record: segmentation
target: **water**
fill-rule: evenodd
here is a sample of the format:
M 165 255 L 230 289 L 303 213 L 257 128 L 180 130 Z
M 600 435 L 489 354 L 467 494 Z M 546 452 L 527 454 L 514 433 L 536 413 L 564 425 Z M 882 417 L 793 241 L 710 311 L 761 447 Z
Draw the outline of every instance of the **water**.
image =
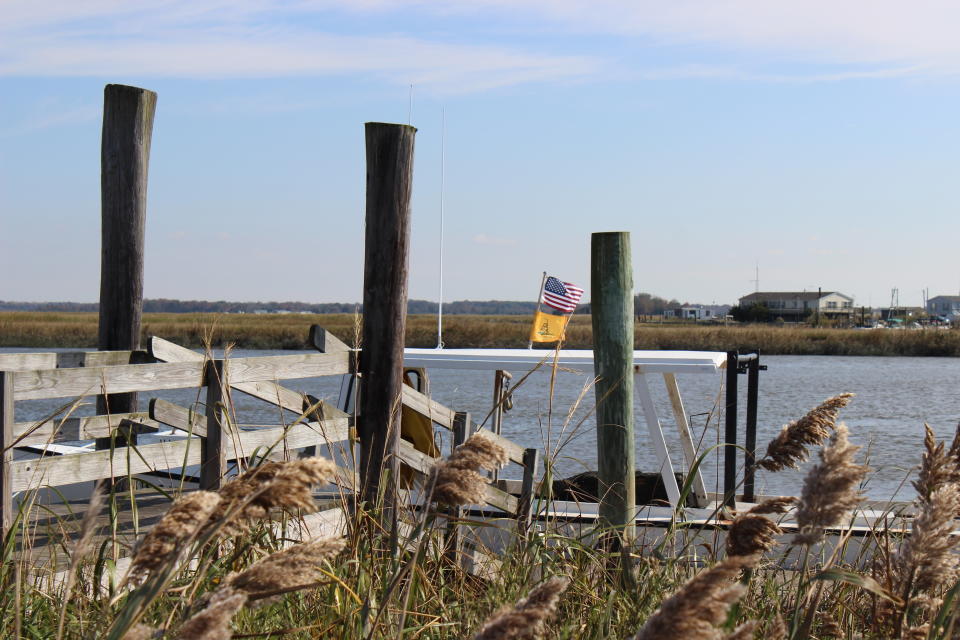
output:
M 761 360 L 769 369 L 761 373 L 757 439 L 760 451 L 784 424 L 799 417 L 828 397 L 848 390 L 858 395 L 840 415 L 874 471 L 864 491 L 873 499 L 912 499 L 913 492 L 905 478 L 921 457 L 924 423 L 928 423 L 941 438 L 951 438 L 960 415 L 960 358 L 932 358 L 813 356 L 767 356 Z M 589 376 L 558 371 L 551 411 L 548 373 L 536 373 L 515 390 L 514 408 L 506 414 L 502 434 L 523 445 L 551 451 L 560 476 L 596 468 L 596 446 L 591 412 L 595 399 Z M 437 370 L 431 373 L 431 395 L 438 401 L 457 410 L 471 412 L 473 421 L 483 422 L 492 405 L 493 372 Z M 723 424 L 716 410 L 722 389 L 723 375 L 680 374 L 678 380 L 694 436 L 704 449 L 719 442 Z M 669 403 L 661 376 L 652 374 L 648 378 L 675 467 L 680 468 L 682 457 Z M 757 472 L 757 492 L 798 495 L 809 461 L 798 471 L 775 473 Z M 279 409 L 236 393 L 239 421 L 247 423 L 276 423 L 280 418 Z M 638 411 L 636 429 L 636 468 L 649 471 L 658 470 L 643 418 Z M 339 378 L 286 381 L 283 385 L 331 400 L 337 400 Z M 36 420 L 63 405 L 63 400 L 17 403 L 17 421 Z M 195 391 L 158 391 L 152 395 L 185 405 L 204 401 Z M 713 454 L 702 467 L 708 490 L 719 490 L 722 481 Z M 235 356 L 273 355 L 292 352 L 236 351 Z M 93 414 L 91 402 L 77 409 L 73 415 Z M 741 443 L 746 397 L 741 397 Z M 525 372 L 513 371 L 515 383 Z M 440 436 L 447 442 L 450 436 L 441 430 Z M 7 352 L 37 349 L 1 349 Z M 586 384 L 586 394 L 577 401 Z

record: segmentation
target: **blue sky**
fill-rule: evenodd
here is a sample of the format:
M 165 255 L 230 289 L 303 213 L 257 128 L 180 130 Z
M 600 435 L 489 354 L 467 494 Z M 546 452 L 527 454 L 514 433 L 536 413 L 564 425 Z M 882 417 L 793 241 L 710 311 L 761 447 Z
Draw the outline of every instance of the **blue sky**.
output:
M 695 302 L 730 302 L 752 290 L 756 264 L 765 290 L 835 289 L 855 296 L 858 304 L 884 306 L 897 286 L 902 304 L 919 304 L 923 287 L 933 295 L 960 292 L 957 156 L 960 148 L 960 41 L 954 36 L 960 5 L 944 2 L 777 2 L 755 0 L 647 2 L 543 0 L 416 2 L 397 0 L 173 0 L 145 2 L 118 0 L 0 0 L 0 286 L 0 300 L 96 300 L 99 286 L 99 142 L 103 84 L 114 82 L 146 87 L 159 93 L 150 170 L 146 268 L 147 297 L 252 300 L 356 301 L 361 298 L 364 191 L 363 122 L 412 122 L 417 128 L 411 297 L 437 299 L 442 113 L 446 123 L 444 298 L 448 299 L 534 299 L 542 270 L 589 288 L 590 232 L 616 230 L 632 232 L 636 289 Z

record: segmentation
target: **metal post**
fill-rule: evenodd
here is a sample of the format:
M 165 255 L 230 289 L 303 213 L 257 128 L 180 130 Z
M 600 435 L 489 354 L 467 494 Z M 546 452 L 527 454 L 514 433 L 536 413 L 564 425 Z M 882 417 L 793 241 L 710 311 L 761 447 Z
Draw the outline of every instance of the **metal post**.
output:
M 13 508 L 12 477 L 13 450 L 14 400 L 14 371 L 0 371 L 0 539 L 4 539 L 8 533 L 13 521 Z
M 757 415 L 758 407 L 758 389 L 760 365 L 759 352 L 757 352 L 755 357 L 748 362 L 746 433 L 745 438 L 745 446 L 746 450 L 745 463 L 744 502 L 753 502 L 755 498 L 755 470 Z
M 737 452 L 736 448 L 737 434 L 738 392 L 738 383 L 739 353 L 735 350 L 727 352 L 726 373 L 725 433 L 724 460 L 724 506 L 735 507 L 736 491 L 736 474 Z

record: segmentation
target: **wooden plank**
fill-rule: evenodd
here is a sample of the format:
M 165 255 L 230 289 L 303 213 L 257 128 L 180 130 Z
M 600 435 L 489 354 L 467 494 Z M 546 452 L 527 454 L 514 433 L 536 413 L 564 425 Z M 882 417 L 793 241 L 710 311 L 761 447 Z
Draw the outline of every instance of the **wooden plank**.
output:
M 148 355 L 145 351 L 136 350 L 134 351 L 108 351 L 86 352 L 82 353 L 82 360 L 79 366 L 86 367 L 100 367 L 133 364 L 146 364 L 150 362 Z M 58 366 L 64 368 L 61 362 Z
M 285 438 L 285 447 L 289 449 L 297 449 L 316 445 L 319 439 L 329 444 L 349 439 L 349 418 L 345 417 L 326 419 L 322 422 L 311 422 L 285 426 L 239 429 L 226 440 L 227 458 L 232 459 L 250 456 L 257 447 L 270 447 Z M 150 416 L 159 422 L 185 432 L 192 431 L 196 435 L 204 435 L 206 431 L 206 417 L 200 413 L 160 399 L 152 399 L 150 406 Z
M 539 451 L 535 448 L 529 448 L 525 450 L 524 461 L 524 468 L 519 503 L 517 514 L 518 518 L 518 528 L 521 533 L 528 531 L 532 521 L 532 515 L 534 496 L 534 490 L 535 476 L 539 458 Z
M 60 420 L 52 419 L 38 426 L 36 422 L 23 422 L 14 424 L 15 446 L 39 445 L 39 444 L 92 439 L 110 436 L 112 432 L 124 423 L 136 423 L 142 427 L 141 433 L 157 430 L 158 423 L 150 419 L 147 411 L 122 414 L 90 416 L 86 417 L 72 417 Z
M 151 419 L 179 430 L 199 436 L 206 436 L 207 432 L 206 425 L 206 416 L 190 408 L 186 408 L 158 398 L 150 399 L 148 414 Z
M 350 373 L 350 354 L 346 352 L 324 354 L 314 353 L 277 356 L 267 356 L 244 358 L 229 358 L 231 385 L 250 382 L 322 377 L 332 375 L 340 375 Z
M 24 372 L 16 378 L 14 396 L 16 400 L 41 399 L 153 390 L 198 387 L 203 386 L 204 362 L 183 363 L 179 362 L 90 368 L 40 370 Z
M 679 505 L 680 493 L 670 456 L 653 400 L 645 375 L 639 374 L 635 386 L 641 401 L 641 404 L 652 445 L 657 456 L 658 467 L 671 505 L 675 508 Z
M 350 373 L 349 352 L 336 353 L 314 353 L 243 358 L 229 358 L 231 385 L 236 388 L 238 383 L 318 377 Z M 150 354 L 158 360 L 168 362 L 201 362 L 207 358 L 203 355 L 161 338 L 152 337 L 148 346 Z
M 0 353 L 0 371 L 18 371 L 40 369 L 49 369 L 56 368 L 57 364 L 57 353 Z
M 399 448 L 399 458 L 411 468 L 425 475 L 429 474 L 432 468 L 439 460 L 417 450 L 407 441 L 401 440 Z M 518 511 L 518 499 L 487 483 L 484 488 L 485 494 L 484 503 L 515 515 Z
M 242 429 L 232 435 L 226 445 L 228 458 L 234 459 L 251 456 L 257 448 L 269 448 L 277 444 L 277 449 L 299 449 L 316 445 L 319 439 L 329 444 L 349 439 L 349 423 L 346 419 L 319 423 L 314 422 L 254 429 Z
M 496 443 L 503 447 L 510 461 L 523 466 L 525 459 L 525 448 L 501 436 L 494 433 L 486 428 L 481 428 L 476 430 L 476 432 L 482 433 Z
M 200 445 L 194 439 L 178 440 L 134 447 L 67 455 L 15 461 L 11 465 L 12 487 L 15 492 L 38 488 L 42 486 L 54 486 L 94 480 L 106 477 L 120 477 L 126 475 L 173 468 L 200 463 Z
M 433 400 L 427 396 L 406 385 L 402 385 L 402 404 L 429 418 L 435 423 L 448 429 L 453 429 L 455 416 L 456 412 Z
M 330 353 L 347 351 L 352 352 L 353 350 L 346 344 L 329 331 L 319 325 L 315 324 L 309 328 L 309 344 L 322 353 Z
M 56 368 L 98 367 L 131 364 L 146 364 L 152 362 L 146 351 L 138 350 L 121 350 L 117 351 L 74 351 L 57 353 Z
M 13 497 L 12 478 L 13 449 L 14 393 L 15 373 L 10 371 L 0 371 L 0 539 L 4 539 L 13 521 L 12 510 Z
M 665 373 L 663 376 L 678 430 L 682 448 L 687 464 L 687 470 L 692 469 L 697 459 L 697 451 L 692 436 L 676 378 L 673 373 Z M 705 484 L 701 472 L 698 467 L 692 482 L 691 487 L 696 507 L 705 507 L 708 499 Z
M 230 363 L 231 369 L 231 378 L 230 383 L 232 388 L 257 398 L 276 405 L 300 415 L 305 409 L 305 402 L 303 394 L 281 386 L 272 381 L 240 382 L 233 376 L 235 359 L 231 359 Z M 151 337 L 148 346 L 151 356 L 159 360 L 169 362 L 201 362 L 205 361 L 205 356 L 169 341 L 156 337 Z

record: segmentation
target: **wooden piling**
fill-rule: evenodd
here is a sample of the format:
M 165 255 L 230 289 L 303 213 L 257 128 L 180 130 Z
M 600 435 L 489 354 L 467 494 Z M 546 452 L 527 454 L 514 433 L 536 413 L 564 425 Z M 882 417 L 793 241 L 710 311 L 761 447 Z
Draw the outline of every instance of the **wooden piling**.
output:
M 358 435 L 361 442 L 360 478 L 363 498 L 373 505 L 382 493 L 388 507 L 394 506 L 396 498 L 396 481 L 399 471 L 399 445 L 403 354 L 406 317 L 411 194 L 415 128 L 408 125 L 365 123 L 367 172 L 362 347 L 359 368 L 361 385 Z M 387 486 L 380 487 L 385 475 Z
M 225 439 L 229 438 L 225 391 L 228 387 L 226 361 L 220 359 L 206 362 L 205 380 L 206 388 L 206 433 L 202 441 L 200 477 L 199 488 L 216 491 L 221 488 L 227 468 L 225 445 Z
M 634 319 L 633 310 L 633 283 L 629 232 L 605 232 L 592 234 L 591 275 L 591 300 L 595 372 L 596 376 L 598 469 L 600 496 L 599 514 L 605 526 L 617 529 L 624 541 L 633 540 L 635 511 L 635 472 L 633 394 L 634 387 L 633 370 Z
M 101 156 L 102 239 L 98 350 L 138 350 L 140 343 L 143 290 L 144 241 L 149 156 L 157 94 L 151 91 L 135 87 L 113 84 L 105 86 Z M 112 395 L 99 401 L 100 412 L 123 413 L 137 411 L 136 393 Z

